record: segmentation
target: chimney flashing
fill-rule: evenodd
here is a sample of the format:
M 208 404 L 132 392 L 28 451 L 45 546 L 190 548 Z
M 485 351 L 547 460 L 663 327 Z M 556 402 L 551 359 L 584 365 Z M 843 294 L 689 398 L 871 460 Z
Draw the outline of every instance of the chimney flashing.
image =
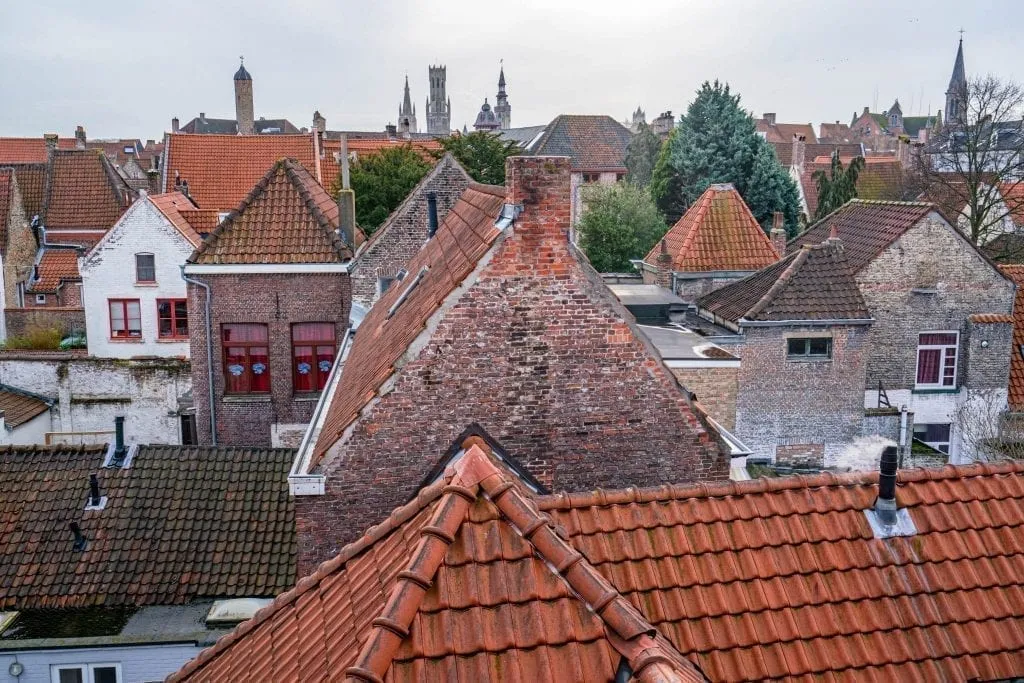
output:
M 878 497 L 872 509 L 864 511 L 875 539 L 912 536 L 917 534 L 916 527 L 907 509 L 897 509 L 896 488 L 899 458 L 897 446 L 888 446 L 883 449 L 880 461 L 880 469 L 878 489 Z

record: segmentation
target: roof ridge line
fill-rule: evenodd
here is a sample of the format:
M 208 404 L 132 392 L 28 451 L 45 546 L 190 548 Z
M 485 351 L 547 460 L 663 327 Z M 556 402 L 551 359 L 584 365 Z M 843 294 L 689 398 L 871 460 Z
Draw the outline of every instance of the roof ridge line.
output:
M 283 161 L 283 168 L 290 183 L 299 193 L 300 197 L 316 221 L 319 227 L 323 230 L 331 245 L 341 260 L 345 260 L 347 251 L 351 252 L 350 258 L 356 253 L 355 244 L 350 247 L 343 242 L 339 236 L 335 227 L 331 225 L 325 214 L 313 200 L 312 191 L 301 177 L 301 172 L 309 175 L 311 181 L 316 182 L 320 189 L 330 196 L 322 186 L 297 159 L 286 157 Z M 340 213 L 339 215 L 339 228 L 340 226 Z

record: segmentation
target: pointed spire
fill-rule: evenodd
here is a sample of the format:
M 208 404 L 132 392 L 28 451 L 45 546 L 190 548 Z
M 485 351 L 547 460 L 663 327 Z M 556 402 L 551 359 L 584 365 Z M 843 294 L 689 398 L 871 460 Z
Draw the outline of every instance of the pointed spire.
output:
M 947 93 L 948 92 L 954 92 L 966 82 L 965 67 L 964 63 L 962 30 L 953 70 Z
M 412 107 L 409 86 L 408 77 L 406 74 L 405 78 L 403 102 L 400 111 L 400 115 L 411 115 L 412 111 Z
M 504 91 L 506 83 L 504 74 L 503 69 L 503 60 L 501 61 L 500 73 L 498 82 L 499 90 Z

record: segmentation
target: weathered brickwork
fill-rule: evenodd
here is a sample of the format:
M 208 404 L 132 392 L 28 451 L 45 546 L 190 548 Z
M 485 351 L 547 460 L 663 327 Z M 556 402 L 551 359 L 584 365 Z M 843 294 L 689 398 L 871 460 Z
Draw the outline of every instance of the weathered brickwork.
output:
M 198 276 L 194 278 L 211 285 L 211 327 L 213 338 L 213 386 L 218 445 L 267 446 L 271 445 L 271 425 L 278 423 L 308 423 L 317 403 L 308 396 L 296 397 L 293 392 L 292 373 L 291 324 L 301 322 L 334 322 L 339 348 L 348 324 L 351 295 L 349 277 L 344 273 L 319 274 L 225 274 Z M 225 396 L 221 326 L 225 323 L 267 323 L 270 341 L 269 368 L 271 375 L 271 391 L 269 395 Z M 194 395 L 198 436 L 201 444 L 208 445 L 211 441 L 204 289 L 189 283 L 188 304 Z
M 439 223 L 443 221 L 448 212 L 472 180 L 453 157 L 446 154 L 372 237 L 358 255 L 351 270 L 353 299 L 366 306 L 372 305 L 378 295 L 378 279 L 382 277 L 393 278 L 419 250 L 428 238 L 428 220 L 427 193 L 432 192 L 436 194 L 438 219 Z
M 7 220 L 6 233 L 6 243 L 3 248 L 4 307 L 18 307 L 18 284 L 27 281 L 31 275 L 37 249 L 37 244 L 30 225 L 30 220 L 26 213 L 20 188 L 15 177 L 12 177 L 9 215 L 5 217 L 0 216 L 0 220 Z
M 855 276 L 863 297 L 876 322 L 872 327 L 866 381 L 866 390 L 877 390 L 879 381 L 887 391 L 913 388 L 915 383 L 918 333 L 925 331 L 954 330 L 961 332 L 960 362 L 958 385 L 963 385 L 971 362 L 968 356 L 968 315 L 982 313 L 1011 314 L 1014 300 L 1014 286 L 953 232 L 948 225 L 932 214 L 910 229 Z M 986 370 L 980 370 L 971 380 L 1005 387 L 1009 361 L 1008 345 L 998 350 L 993 345 L 981 353 L 997 359 L 991 363 L 982 362 Z
M 980 322 L 969 319 L 964 342 L 965 354 L 963 365 L 963 385 L 973 391 L 996 390 L 1006 390 L 1009 379 L 1009 364 L 1008 360 L 1013 352 L 1013 324 L 1009 322 Z
M 792 444 L 780 445 L 776 446 L 775 460 L 776 464 L 789 466 L 797 468 L 821 468 L 824 461 L 824 444 Z
M 720 479 L 728 476 L 728 456 L 697 416 L 678 383 L 627 321 L 631 317 L 613 300 L 597 274 L 584 265 L 567 240 L 570 200 L 568 159 L 559 157 L 510 158 L 508 174 L 508 201 L 525 207 L 507 239 L 500 241 L 470 287 L 444 305 L 412 348 L 392 387 L 366 409 L 347 438 L 332 448 L 323 464 L 327 495 L 296 498 L 297 528 L 300 535 L 300 573 L 310 569 L 410 497 L 456 439 L 470 424 L 479 424 L 507 450 L 508 454 L 552 490 L 577 491 L 601 487 L 644 486 L 700 479 Z
M 68 334 L 73 332 L 84 333 L 86 329 L 85 311 L 81 308 L 41 307 L 9 308 L 4 311 L 7 335 L 12 336 L 20 336 L 31 330 L 46 329 L 58 329 L 63 334 Z
M 781 451 L 793 463 L 797 453 L 811 452 L 820 454 L 817 465 L 823 465 L 821 458 L 838 451 L 861 435 L 863 415 L 863 385 L 868 352 L 868 326 L 838 325 L 826 328 L 793 326 L 746 327 L 736 406 L 736 435 L 759 457 L 776 458 Z M 823 337 L 832 337 L 832 358 L 828 360 L 787 360 L 787 339 L 791 337 Z
M 705 367 L 703 368 L 673 368 L 672 372 L 686 389 L 693 393 L 711 417 L 728 430 L 735 430 L 736 404 L 740 368 L 723 367 L 725 368 Z

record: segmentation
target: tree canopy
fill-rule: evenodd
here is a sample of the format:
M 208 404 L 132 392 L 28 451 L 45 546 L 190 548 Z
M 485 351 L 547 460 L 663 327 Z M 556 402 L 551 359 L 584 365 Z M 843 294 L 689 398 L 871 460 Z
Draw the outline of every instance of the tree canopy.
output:
M 754 213 L 763 226 L 770 222 L 775 211 L 780 211 L 786 216 L 787 228 L 791 233 L 796 231 L 799 201 L 795 185 L 785 170 L 765 148 L 769 146 L 757 133 L 753 117 L 740 107 L 740 96 L 731 93 L 729 86 L 716 80 L 713 84 L 704 82 L 670 137 L 656 165 L 652 182 L 652 192 L 660 209 L 673 221 L 711 184 L 732 183 L 748 203 L 754 198 L 758 208 Z
M 430 170 L 431 166 L 410 144 L 387 148 L 379 152 L 360 157 L 350 167 L 350 183 L 355 195 L 356 221 L 367 235 L 372 234 L 402 202 L 410 192 Z M 331 189 L 336 197 L 340 183 L 337 179 Z
M 580 246 L 586 254 L 594 268 L 601 272 L 628 272 L 632 270 L 631 259 L 642 259 L 665 233 L 667 228 L 664 221 L 647 190 L 628 183 L 619 183 L 612 185 L 593 184 L 583 187 L 584 210 L 577 225 Z
M 476 131 L 466 134 L 457 133 L 439 140 L 443 150 L 433 153 L 439 158 L 445 153 L 451 153 L 475 181 L 486 184 L 503 185 L 505 181 L 505 160 L 509 156 L 521 153 L 521 149 L 512 141 L 505 141 L 498 134 L 488 131 Z
M 646 123 L 640 123 L 637 132 L 632 138 L 626 149 L 624 161 L 627 169 L 626 180 L 639 187 L 646 187 L 650 185 L 652 174 L 660 154 L 662 146 L 662 142 Z
M 826 172 L 821 170 L 815 172 L 812 176 L 818 192 L 818 206 L 813 220 L 818 220 L 826 216 L 857 196 L 856 182 L 865 163 L 864 157 L 859 156 L 853 159 L 845 170 L 839 158 L 838 151 L 832 153 L 830 170 Z

